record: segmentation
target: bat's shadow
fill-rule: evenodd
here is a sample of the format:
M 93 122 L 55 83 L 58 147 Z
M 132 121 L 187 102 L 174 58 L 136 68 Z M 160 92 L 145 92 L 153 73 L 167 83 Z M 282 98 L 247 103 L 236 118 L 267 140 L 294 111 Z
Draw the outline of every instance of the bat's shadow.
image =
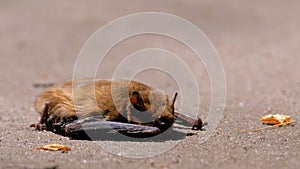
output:
M 173 140 L 181 140 L 185 138 L 189 134 L 170 129 L 166 131 L 157 135 L 141 134 L 132 133 L 132 134 L 115 132 L 100 130 L 102 131 L 82 131 L 77 133 L 73 133 L 67 136 L 71 139 L 78 140 L 83 140 L 104 141 L 122 141 L 129 142 L 127 141 L 134 142 L 161 142 Z

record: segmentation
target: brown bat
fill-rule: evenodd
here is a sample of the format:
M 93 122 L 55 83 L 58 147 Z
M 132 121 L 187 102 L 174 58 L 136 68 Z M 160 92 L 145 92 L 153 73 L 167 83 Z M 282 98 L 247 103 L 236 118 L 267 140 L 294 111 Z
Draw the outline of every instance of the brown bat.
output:
M 61 85 L 51 87 L 44 91 L 36 98 L 35 105 L 36 110 L 41 114 L 40 123 L 30 125 L 38 130 L 47 130 L 59 134 L 75 138 L 80 138 L 86 132 L 90 131 L 111 133 L 113 130 L 129 136 L 138 137 L 147 137 L 157 135 L 165 131 L 178 119 L 183 123 L 192 125 L 192 130 L 200 130 L 202 126 L 201 118 L 195 119 L 180 113 L 174 112 L 174 104 L 178 93 L 176 93 L 171 103 L 167 96 L 159 90 L 155 90 L 147 85 L 136 81 L 120 80 L 112 82 L 105 80 L 96 80 L 86 79 L 84 80 L 67 82 Z M 71 88 L 75 88 L 74 92 Z

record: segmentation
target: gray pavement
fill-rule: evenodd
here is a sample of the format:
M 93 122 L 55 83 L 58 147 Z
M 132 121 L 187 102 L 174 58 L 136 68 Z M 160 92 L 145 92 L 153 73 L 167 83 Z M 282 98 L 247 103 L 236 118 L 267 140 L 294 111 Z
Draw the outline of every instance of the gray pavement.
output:
M 239 133 L 238 129 L 250 129 L 264 126 L 259 122 L 259 117 L 269 112 L 289 114 L 296 120 L 300 119 L 300 103 L 298 99 L 300 95 L 300 56 L 300 29 L 299 14 L 300 2 L 295 0 L 287 1 L 272 0 L 264 1 L 198 1 L 194 0 L 182 1 L 98 1 L 94 0 L 82 1 L 61 1 L 57 2 L 32 0 L 23 1 L 3 0 L 0 4 L 0 120 L 0 168 L 182 168 L 262 168 L 266 169 L 277 168 L 297 168 L 300 164 L 300 134 L 299 125 L 282 127 L 255 133 Z M 197 135 L 187 137 L 170 150 L 158 156 L 136 159 L 116 155 L 100 147 L 98 142 L 108 145 L 114 144 L 118 146 L 132 148 L 130 143 L 113 141 L 92 141 L 74 140 L 48 132 L 37 132 L 29 128 L 30 124 L 38 121 L 39 116 L 34 109 L 33 103 L 35 98 L 42 90 L 34 87 L 34 83 L 53 83 L 57 84 L 71 80 L 76 59 L 85 41 L 100 27 L 112 20 L 125 15 L 145 11 L 166 12 L 180 16 L 190 21 L 199 27 L 210 39 L 217 49 L 225 69 L 227 84 L 227 96 L 226 105 L 222 120 L 214 134 L 206 143 L 200 144 Z M 200 92 L 201 98 L 200 115 L 203 119 L 208 111 L 211 98 L 211 92 L 208 75 L 202 65 L 197 65 L 190 56 L 191 52 L 174 40 L 149 35 L 132 38 L 117 46 L 109 53 L 104 66 L 98 69 L 97 78 L 110 78 L 115 65 L 121 59 L 136 50 L 148 47 L 159 47 L 170 50 L 177 54 L 182 55 L 186 62 L 190 64 L 192 70 L 201 70 L 194 73 L 201 87 Z M 165 89 L 171 96 L 173 92 L 172 80 L 158 73 L 156 78 L 148 78 L 157 74 L 147 73 L 140 75 L 138 79 Z M 48 143 L 59 143 L 69 146 L 72 150 L 66 153 L 42 151 L 32 151 L 33 148 Z M 149 142 L 142 145 L 163 148 L 164 144 Z M 168 144 L 177 143 L 168 140 Z

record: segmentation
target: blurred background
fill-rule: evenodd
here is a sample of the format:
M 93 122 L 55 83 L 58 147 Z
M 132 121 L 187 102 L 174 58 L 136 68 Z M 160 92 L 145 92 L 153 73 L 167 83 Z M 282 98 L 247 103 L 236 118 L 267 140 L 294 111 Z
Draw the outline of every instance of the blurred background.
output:
M 277 167 L 286 168 L 295 168 L 299 163 L 299 126 L 259 134 L 241 135 L 236 132 L 236 128 L 250 128 L 260 125 L 259 117 L 267 112 L 291 114 L 293 119 L 299 119 L 300 104 L 298 99 L 300 95 L 299 62 L 300 27 L 299 16 L 300 2 L 295 0 L 286 1 L 274 0 L 258 1 L 239 1 L 235 0 L 225 1 L 208 0 L 164 1 L 143 1 L 139 0 L 123 1 L 105 1 L 89 0 L 83 1 L 75 0 L 71 1 L 29 0 L 24 1 L 0 0 L 0 120 L 1 124 L 0 145 L 5 153 L 1 155 L 1 163 L 12 167 L 16 159 L 23 161 L 32 161 L 36 158 L 43 161 L 60 164 L 62 159 L 73 163 L 68 168 L 84 166 L 80 161 L 74 162 L 79 156 L 68 157 L 43 154 L 39 157 L 33 153 L 28 153 L 28 149 L 42 142 L 46 142 L 47 138 L 61 139 L 61 137 L 47 133 L 37 140 L 30 137 L 39 137 L 40 132 L 33 134 L 27 125 L 38 120 L 38 116 L 34 109 L 33 104 L 36 95 L 42 91 L 33 85 L 37 83 L 49 83 L 57 84 L 71 80 L 75 63 L 82 46 L 93 33 L 110 21 L 126 15 L 141 12 L 163 12 L 173 14 L 189 20 L 204 32 L 212 42 L 218 52 L 224 66 L 227 83 L 227 100 L 223 118 L 216 135 L 207 143 L 196 148 L 186 148 L 182 145 L 177 147 L 169 154 L 149 159 L 156 163 L 171 163 L 171 168 L 187 168 L 197 165 L 209 168 L 219 167 L 230 168 L 235 167 L 250 168 L 254 167 L 269 168 Z M 104 61 L 104 67 L 100 67 L 97 73 L 98 78 L 110 78 L 117 61 L 139 49 L 151 47 L 157 47 L 170 50 L 184 58 L 194 72 L 200 87 L 201 104 L 200 109 L 200 116 L 205 118 L 204 113 L 208 111 L 211 98 L 211 92 L 209 80 L 206 70 L 201 63 L 195 62 L 192 58 L 193 53 L 177 41 L 169 38 L 152 35 L 143 35 L 130 38 L 114 47 L 108 54 Z M 164 75 L 156 72 L 144 72 L 136 78 L 166 90 L 171 96 L 175 90 L 169 90 L 170 86 L 174 85 L 173 81 Z M 131 161 L 110 155 L 111 159 L 119 161 L 112 166 L 120 168 Z M 100 153 L 88 164 L 92 166 L 97 166 L 100 159 L 105 159 L 106 153 Z M 177 156 L 170 161 L 168 157 L 179 154 L 183 152 L 192 155 L 187 157 Z M 137 167 L 150 164 L 142 160 L 132 164 Z M 190 146 L 198 145 L 195 138 L 188 138 Z M 209 148 L 209 156 L 202 155 L 198 156 L 198 150 L 207 152 Z M 84 142 L 72 142 L 74 147 L 78 147 L 82 144 L 91 144 Z M 102 165 L 107 167 L 111 166 L 109 160 Z M 82 151 L 85 155 L 99 153 Z M 43 165 L 39 163 L 33 166 Z M 158 78 L 148 78 L 154 76 Z

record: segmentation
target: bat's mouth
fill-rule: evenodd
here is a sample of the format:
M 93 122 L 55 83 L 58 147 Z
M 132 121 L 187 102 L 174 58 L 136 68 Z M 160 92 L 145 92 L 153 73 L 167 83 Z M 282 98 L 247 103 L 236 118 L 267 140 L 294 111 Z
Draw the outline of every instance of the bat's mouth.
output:
M 167 130 L 173 125 L 174 121 L 170 121 L 172 120 L 166 117 L 163 117 L 159 116 L 158 118 L 153 121 L 152 126 L 155 127 L 159 128 L 161 131 L 162 132 L 166 131 Z

